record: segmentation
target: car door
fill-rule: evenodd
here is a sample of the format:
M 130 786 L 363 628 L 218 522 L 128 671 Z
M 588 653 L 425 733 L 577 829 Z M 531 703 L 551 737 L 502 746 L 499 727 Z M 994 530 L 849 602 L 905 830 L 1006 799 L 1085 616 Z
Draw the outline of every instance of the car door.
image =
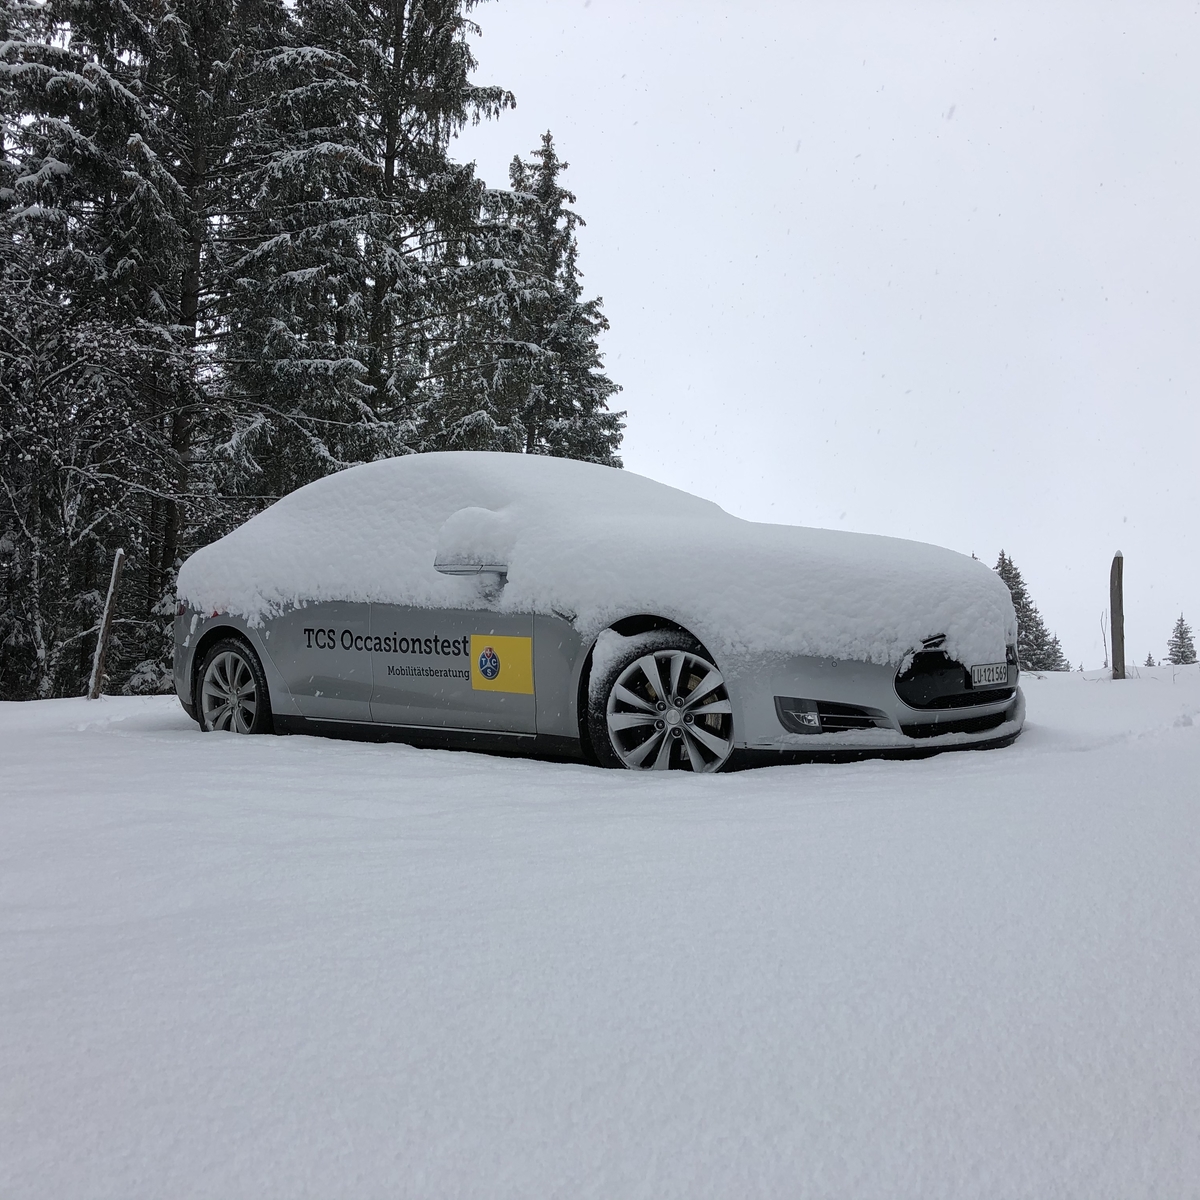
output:
M 370 647 L 370 608 L 369 604 L 338 601 L 309 604 L 269 621 L 264 632 L 264 645 L 285 681 L 300 714 L 308 718 L 366 723 L 371 722 L 372 674 L 372 653 Z
M 374 603 L 369 617 L 374 663 L 374 683 L 371 702 L 372 717 L 377 724 L 522 734 L 536 733 L 533 663 L 533 616 L 472 610 L 423 609 Z

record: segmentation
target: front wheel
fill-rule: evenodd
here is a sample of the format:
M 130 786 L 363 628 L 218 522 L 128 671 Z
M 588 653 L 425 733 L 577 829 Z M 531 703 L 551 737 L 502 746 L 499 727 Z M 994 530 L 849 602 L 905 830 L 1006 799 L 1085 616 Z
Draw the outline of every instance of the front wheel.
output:
M 717 771 L 726 763 L 733 749 L 732 705 L 721 673 L 688 635 L 661 630 L 630 638 L 613 654 L 609 654 L 589 690 L 589 728 L 592 744 L 602 765 L 637 770 L 685 769 L 705 773 Z
M 269 697 L 264 673 L 256 655 L 244 642 L 230 638 L 217 643 L 207 652 L 198 677 L 197 707 L 201 729 L 205 731 L 222 730 L 246 734 L 270 732 L 271 718 Z

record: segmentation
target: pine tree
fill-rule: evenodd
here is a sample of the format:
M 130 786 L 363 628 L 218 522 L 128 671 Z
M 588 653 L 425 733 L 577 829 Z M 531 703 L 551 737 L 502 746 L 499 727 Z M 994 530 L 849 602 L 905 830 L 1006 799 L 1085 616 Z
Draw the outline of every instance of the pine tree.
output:
M 1070 666 L 1062 651 L 1059 639 L 1049 633 L 1038 610 L 1032 601 L 1020 572 L 1008 555 L 1002 549 L 995 569 L 1011 591 L 1018 624 L 1018 659 L 1022 670 L 1039 671 L 1059 671 L 1070 670 Z
M 1154 667 L 1157 665 L 1153 658 L 1152 653 L 1148 653 L 1147 657 L 1143 665 L 1147 667 Z
M 624 414 L 609 412 L 608 400 L 620 390 L 604 373 L 597 337 L 609 328 L 600 297 L 584 301 L 578 259 L 577 229 L 585 223 L 572 208 L 577 197 L 560 184 L 560 175 L 570 166 L 558 158 L 551 132 L 546 132 L 528 162 L 516 156 L 510 165 L 511 222 L 518 237 L 516 259 L 528 290 L 509 318 L 507 370 L 503 385 L 514 420 L 524 431 L 524 450 L 616 465 Z
M 528 162 L 515 157 L 510 168 L 511 191 L 489 191 L 484 195 L 481 221 L 470 250 L 471 259 L 487 272 L 478 300 L 462 309 L 436 358 L 435 377 L 441 381 L 431 411 L 437 420 L 425 426 L 426 444 L 436 448 L 490 448 L 569 457 L 617 466 L 624 412 L 610 412 L 607 401 L 620 390 L 604 373 L 597 337 L 608 328 L 600 299 L 583 300 L 576 229 L 584 222 L 570 207 L 576 199 L 558 180 L 567 166 L 558 157 L 549 131 Z
M 349 464 L 416 450 L 476 447 L 568 455 L 617 465 L 622 414 L 607 411 L 617 387 L 604 375 L 596 341 L 607 326 L 599 300 L 583 301 L 577 262 L 576 217 L 549 134 L 529 163 L 514 163 L 513 191 L 492 190 L 448 153 L 453 133 L 514 103 L 508 91 L 473 84 L 471 0 L 129 0 L 116 8 L 98 0 L 0 0 L 0 642 L 0 697 L 78 694 L 86 675 L 104 583 L 116 545 L 128 552 L 109 670 L 130 689 L 168 687 L 175 572 L 183 557 L 292 489 Z
M 1186 665 L 1196 663 L 1197 659 L 1192 630 L 1181 613 L 1173 628 L 1168 647 L 1166 662 L 1175 665 Z
M 371 286 L 363 233 L 375 216 L 373 195 L 378 167 L 371 159 L 358 108 L 362 100 L 361 70 L 338 46 L 347 31 L 337 22 L 348 10 L 300 1 L 278 40 L 247 73 L 244 83 L 251 118 L 241 129 L 246 170 L 235 180 L 228 237 L 223 241 L 219 301 L 225 334 L 219 355 L 230 413 L 217 453 L 223 490 L 244 504 L 247 515 L 274 498 L 342 466 L 395 451 L 390 432 L 374 411 L 365 377 L 365 297 Z
M 77 693 L 86 670 L 102 586 L 115 544 L 139 554 L 151 539 L 154 507 L 171 498 L 170 446 L 164 436 L 163 397 L 179 370 L 181 346 L 163 297 L 169 295 L 174 251 L 180 235 L 173 182 L 146 142 L 154 123 L 141 79 L 150 27 L 125 8 L 100 14 L 93 5 L 64 3 L 4 5 L 3 90 L 3 190 L 0 200 L 0 553 L 4 601 L 0 606 L 0 694 L 45 696 Z M 134 577 L 115 630 L 112 663 L 135 654 L 158 626 Z
M 480 275 L 463 246 L 478 222 L 483 190 L 470 167 L 449 162 L 452 131 L 512 102 L 508 93 L 472 85 L 466 14 L 475 0 L 299 0 L 132 0 L 117 8 L 91 0 L 4 1 L 0 15 L 0 559 L 0 696 L 77 694 L 85 674 L 100 590 L 116 544 L 129 552 L 109 672 L 156 687 L 169 664 L 174 572 L 182 557 L 285 492 L 344 464 L 420 447 L 414 418 L 430 385 L 431 347 Z
M 450 137 L 466 123 L 496 115 L 514 101 L 503 88 L 474 86 L 469 77 L 475 66 L 467 38 L 478 29 L 467 17 L 476 0 L 430 0 L 414 6 L 387 0 L 299 0 L 288 43 L 271 60 L 264 90 L 272 99 L 258 136 L 258 166 L 247 182 L 227 296 L 230 327 L 226 368 L 240 407 L 239 425 L 229 437 L 230 475 L 252 493 L 279 494 L 343 465 L 442 444 L 445 347 L 471 337 L 472 313 L 485 307 L 509 266 L 479 216 L 485 189 L 470 166 L 449 159 Z M 492 435 L 482 440 L 489 448 L 509 448 Z

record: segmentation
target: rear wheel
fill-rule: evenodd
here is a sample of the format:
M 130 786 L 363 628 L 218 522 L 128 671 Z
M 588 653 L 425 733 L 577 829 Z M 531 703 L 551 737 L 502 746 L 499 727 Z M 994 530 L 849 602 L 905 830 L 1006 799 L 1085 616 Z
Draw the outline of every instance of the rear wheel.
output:
M 217 642 L 208 650 L 198 676 L 196 706 L 202 731 L 222 730 L 246 734 L 270 732 L 271 716 L 269 698 L 264 672 L 256 655 L 244 642 L 231 638 Z
M 589 734 L 601 765 L 638 770 L 680 769 L 707 773 L 721 769 L 733 750 L 732 705 L 721 673 L 690 636 L 672 631 L 660 631 L 634 636 L 602 665 L 589 690 Z

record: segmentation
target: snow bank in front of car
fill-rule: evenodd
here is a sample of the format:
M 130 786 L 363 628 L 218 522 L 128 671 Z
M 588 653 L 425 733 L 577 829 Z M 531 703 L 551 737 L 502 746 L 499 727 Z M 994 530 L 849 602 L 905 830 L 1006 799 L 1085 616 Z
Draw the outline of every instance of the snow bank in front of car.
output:
M 628 472 L 561 459 L 489 453 L 460 452 L 409 456 L 354 467 L 300 489 L 187 560 L 179 576 L 179 597 L 201 612 L 229 612 L 256 624 L 293 606 L 334 599 L 431 607 L 480 608 L 565 614 L 588 636 L 623 616 L 648 612 L 675 620 L 700 637 L 714 654 L 797 654 L 897 664 L 927 637 L 944 634 L 946 652 L 967 664 L 1004 661 L 1006 643 L 1015 640 L 1015 620 L 1008 588 L 990 569 L 971 558 L 939 547 L 879 536 L 749 522 L 729 515 L 715 504 Z M 440 536 L 449 519 L 466 508 L 498 514 L 489 528 L 511 531 L 507 583 L 496 597 L 473 579 L 442 575 L 433 568 Z

